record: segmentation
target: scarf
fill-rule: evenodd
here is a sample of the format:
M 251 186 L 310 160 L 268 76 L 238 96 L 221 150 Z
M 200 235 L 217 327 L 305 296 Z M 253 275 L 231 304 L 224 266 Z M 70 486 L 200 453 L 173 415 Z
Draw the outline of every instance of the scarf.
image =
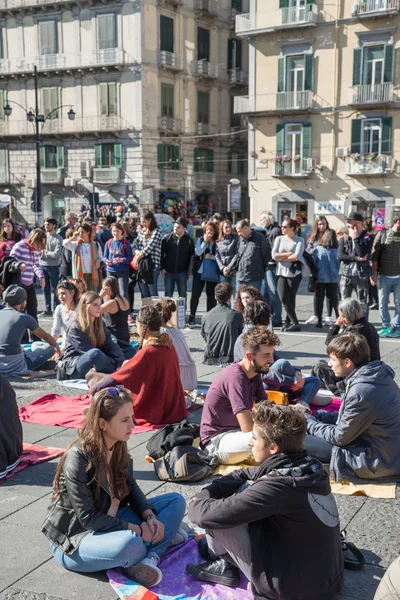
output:
M 95 267 L 95 263 L 98 257 L 96 244 L 92 241 L 90 241 L 91 247 L 91 259 L 92 267 L 91 271 L 92 277 L 92 285 L 97 286 L 99 283 L 98 269 Z M 81 243 L 83 243 L 81 239 L 77 241 L 77 249 L 75 254 L 76 260 L 76 265 L 77 277 L 84 280 L 83 266 L 79 247 Z
M 279 453 L 268 458 L 260 467 L 257 473 L 257 478 L 267 475 L 278 476 L 290 476 L 299 477 L 313 474 L 320 470 L 321 474 L 322 478 L 325 474 L 323 467 L 320 463 L 309 456 L 306 450 L 302 450 L 292 454 Z
M 171 348 L 173 344 L 171 339 L 167 333 L 160 333 L 160 335 L 150 337 L 146 340 L 142 338 L 139 339 L 139 348 L 141 349 L 148 345 L 155 346 L 159 345 L 164 346 Z

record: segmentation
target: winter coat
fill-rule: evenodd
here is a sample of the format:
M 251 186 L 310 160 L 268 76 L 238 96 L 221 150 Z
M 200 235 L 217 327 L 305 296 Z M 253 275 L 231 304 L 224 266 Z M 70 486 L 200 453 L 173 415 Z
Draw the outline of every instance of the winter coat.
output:
M 325 248 L 321 246 L 317 246 L 312 253 L 313 258 L 318 271 L 318 283 L 334 283 L 339 282 L 340 277 L 339 274 L 339 270 L 340 264 L 337 257 L 338 255 L 338 250 L 334 248 Z
M 232 309 L 227 304 L 220 303 L 202 317 L 201 334 L 206 343 L 203 363 L 211 365 L 222 363 L 231 363 L 234 359 L 234 349 L 235 343 L 243 328 L 243 318 L 242 314 Z
M 23 436 L 22 425 L 19 416 L 16 395 L 12 387 L 5 376 L 0 376 L 0 481 L 19 464 L 23 449 Z
M 0 284 L 5 291 L 9 286 L 14 284 L 20 286 L 22 285 L 20 265 L 23 265 L 22 261 L 18 261 L 13 257 L 9 256 L 4 258 L 0 268 Z
M 363 231 L 358 238 L 354 240 L 349 236 L 346 237 L 339 240 L 338 258 L 343 264 L 343 275 L 347 276 L 351 264 L 356 262 L 358 276 L 363 277 L 369 277 L 371 274 L 370 260 L 369 260 L 374 240 L 374 236 L 366 231 Z M 368 260 L 360 261 L 356 259 L 367 256 L 368 256 Z
M 217 242 L 216 256 L 216 260 L 219 268 L 222 274 L 225 267 L 229 268 L 233 275 L 234 268 L 236 265 L 239 238 L 236 234 L 232 234 L 228 236 L 225 236 L 222 240 Z
M 237 272 L 237 280 L 248 283 L 255 281 L 259 281 L 263 280 L 269 262 L 271 258 L 271 253 L 265 236 L 260 232 L 252 230 L 248 239 L 240 238 L 238 246 L 238 254 L 239 258 Z
M 272 249 L 276 238 L 281 235 L 282 235 L 282 230 L 278 223 L 276 222 L 275 222 L 270 224 L 266 227 L 266 231 L 265 235 L 269 246 L 270 251 L 272 254 Z M 276 262 L 271 258 L 269 262 L 270 267 L 271 266 L 276 265 Z
M 166 272 L 175 274 L 183 272 L 188 272 L 192 256 L 194 255 L 194 240 L 186 233 L 180 238 L 173 233 L 162 239 L 161 254 L 161 269 L 165 270 Z
M 343 381 L 336 384 L 341 391 L 342 402 L 338 415 L 331 413 L 324 414 L 322 422 L 308 420 L 307 432 L 332 444 L 331 475 L 335 481 L 346 480 L 358 482 L 362 480 L 368 481 L 393 482 L 400 480 L 400 459 L 399 442 L 400 420 L 400 390 L 394 379 L 395 374 L 391 367 L 380 361 L 374 361 L 360 366 Z
M 365 317 L 362 317 L 352 325 L 341 329 L 338 325 L 334 324 L 329 328 L 325 342 L 327 346 L 336 336 L 346 333 L 357 333 L 364 336 L 370 349 L 370 361 L 380 360 L 380 348 L 379 343 L 380 339 L 374 326 L 368 322 Z

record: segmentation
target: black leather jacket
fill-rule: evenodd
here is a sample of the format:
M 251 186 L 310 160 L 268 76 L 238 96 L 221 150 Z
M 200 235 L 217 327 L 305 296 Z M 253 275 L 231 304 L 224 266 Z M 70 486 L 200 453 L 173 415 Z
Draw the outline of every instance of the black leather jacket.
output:
M 79 441 L 67 453 L 63 468 L 63 476 L 61 480 L 61 490 L 60 497 L 52 501 L 48 513 L 41 530 L 50 542 L 66 554 L 70 555 L 78 548 L 83 538 L 92 531 L 109 532 L 128 529 L 128 522 L 107 515 L 111 502 L 111 498 L 107 478 L 105 474 L 101 477 L 99 497 L 94 499 L 94 491 L 97 484 L 92 472 L 86 472 L 87 459 Z M 127 484 L 130 492 L 120 503 L 121 507 L 129 504 L 133 511 L 141 516 L 148 509 L 154 510 L 139 487 L 133 475 L 132 457 L 129 457 Z
M 356 263 L 357 267 L 357 272 L 360 277 L 369 277 L 371 274 L 370 259 L 374 238 L 371 234 L 364 230 L 357 239 L 354 240 L 354 248 L 353 245 L 353 240 L 349 237 L 343 238 L 339 241 L 338 258 L 342 265 L 341 271 L 344 276 L 347 276 L 351 263 Z M 368 260 L 358 260 L 368 255 Z

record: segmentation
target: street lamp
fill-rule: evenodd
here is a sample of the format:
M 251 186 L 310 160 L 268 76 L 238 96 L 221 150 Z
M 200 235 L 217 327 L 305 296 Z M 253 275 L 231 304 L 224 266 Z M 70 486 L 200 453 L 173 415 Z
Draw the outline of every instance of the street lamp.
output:
M 40 156 L 40 145 L 41 141 L 40 136 L 40 130 L 39 125 L 42 124 L 42 130 L 46 122 L 53 113 L 64 107 L 65 106 L 60 106 L 52 110 L 46 117 L 42 114 L 39 113 L 38 86 L 38 76 L 37 67 L 35 64 L 34 69 L 35 99 L 35 108 L 33 113 L 32 109 L 28 111 L 22 106 L 16 102 L 12 101 L 8 101 L 4 107 L 4 112 L 5 116 L 10 117 L 12 113 L 12 107 L 10 106 L 10 102 L 19 106 L 26 112 L 27 120 L 31 123 L 35 123 L 35 134 L 36 156 L 36 182 L 35 205 L 35 216 L 40 218 L 41 208 L 41 179 Z M 69 120 L 74 121 L 76 114 L 71 106 L 67 114 Z

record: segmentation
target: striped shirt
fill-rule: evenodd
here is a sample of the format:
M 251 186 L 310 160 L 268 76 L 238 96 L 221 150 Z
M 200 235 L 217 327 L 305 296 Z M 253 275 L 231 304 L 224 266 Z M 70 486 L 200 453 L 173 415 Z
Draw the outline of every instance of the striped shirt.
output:
M 39 265 L 39 261 L 41 254 L 41 252 L 34 250 L 33 251 L 25 240 L 22 240 L 13 246 L 10 256 L 14 257 L 17 261 L 25 263 L 27 267 L 25 271 L 21 271 L 21 280 L 23 285 L 28 286 L 33 284 L 35 275 L 39 278 L 43 278 L 44 274 Z
M 162 239 L 160 230 L 157 226 L 152 232 L 150 238 L 145 239 L 145 231 L 140 232 L 133 245 L 133 251 L 137 250 L 143 253 L 144 257 L 150 255 L 153 261 L 155 268 L 160 268 L 161 262 L 161 249 Z

